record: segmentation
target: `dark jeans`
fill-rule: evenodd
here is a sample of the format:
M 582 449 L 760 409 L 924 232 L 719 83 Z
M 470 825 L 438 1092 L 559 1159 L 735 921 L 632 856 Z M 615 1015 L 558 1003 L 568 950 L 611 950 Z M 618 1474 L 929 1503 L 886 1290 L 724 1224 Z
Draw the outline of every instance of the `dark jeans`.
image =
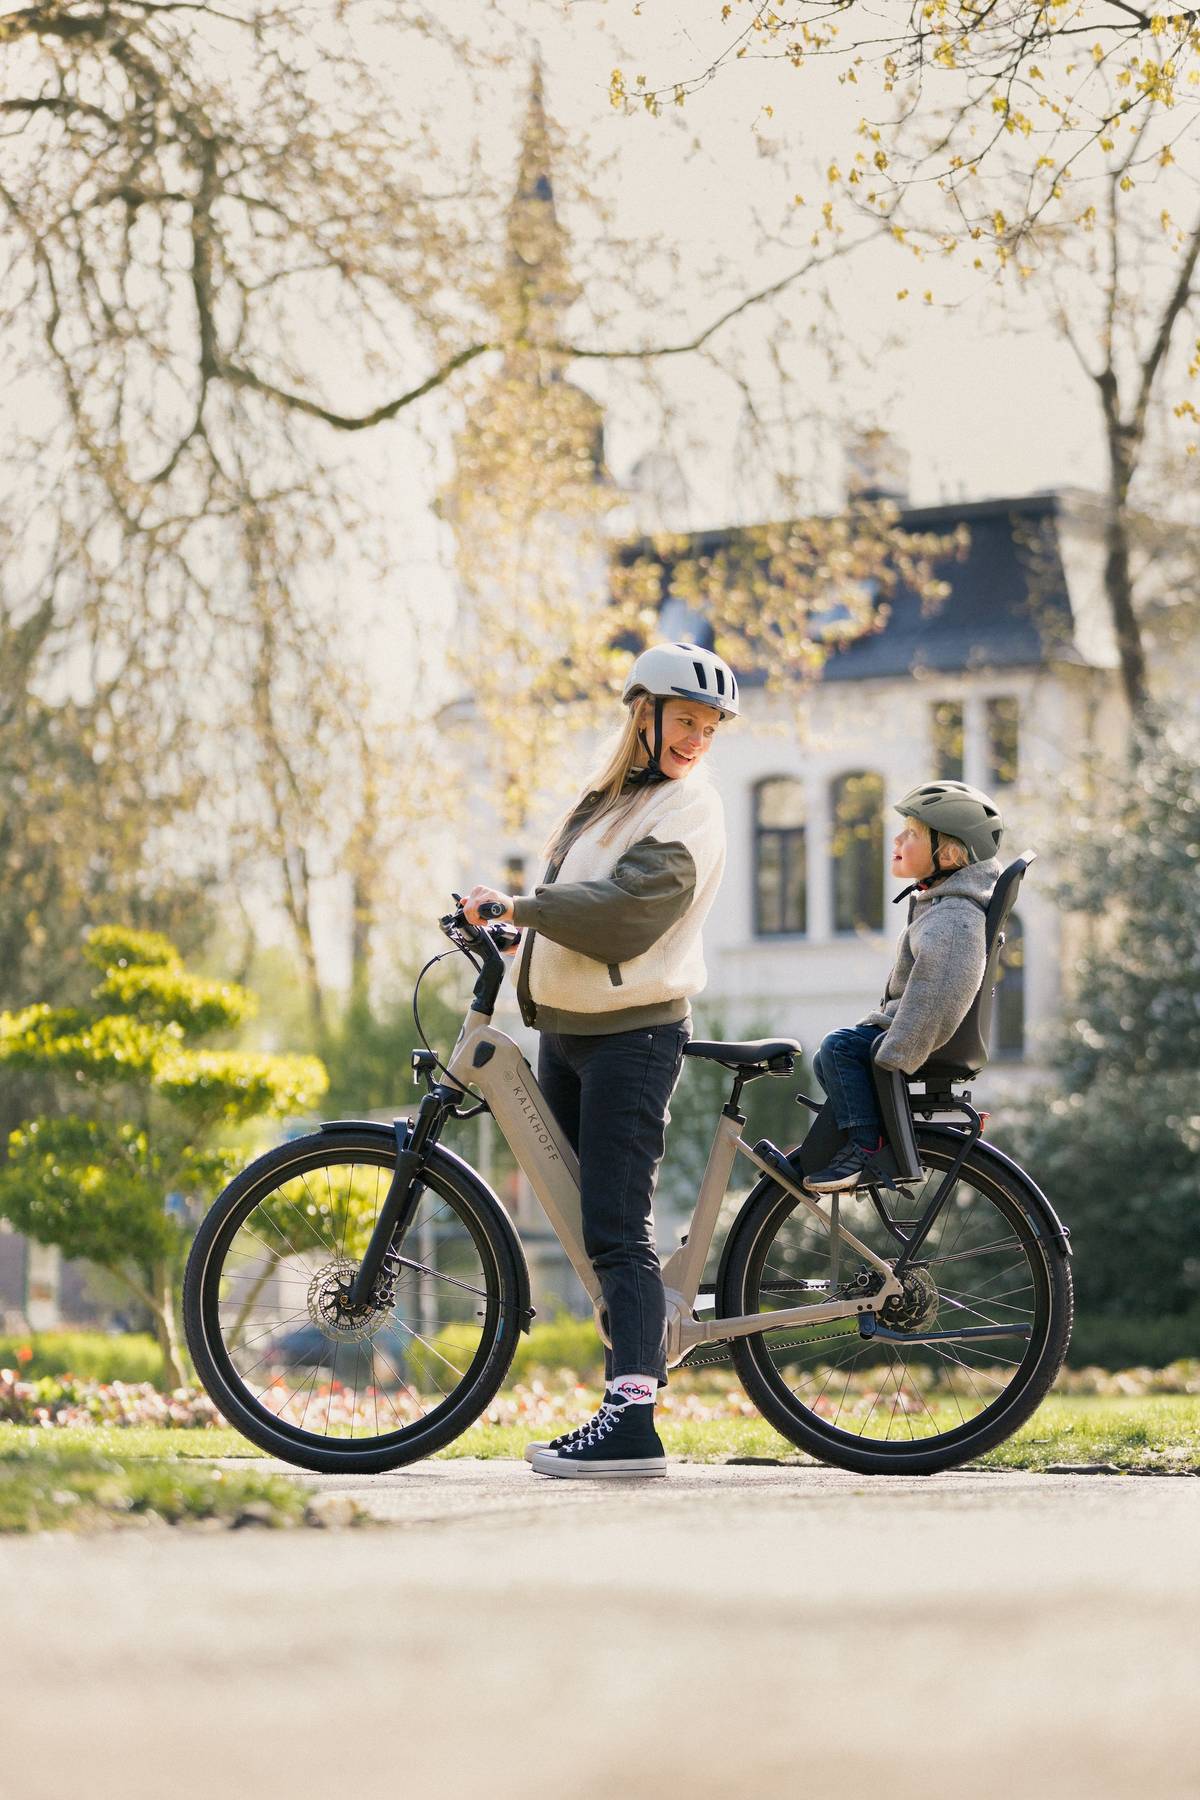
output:
M 691 1023 L 685 1022 L 605 1035 L 541 1034 L 537 1078 L 552 1112 L 579 1157 L 584 1245 L 602 1288 L 612 1346 L 604 1361 L 607 1380 L 631 1374 L 655 1375 L 662 1386 L 666 1384 L 665 1295 L 652 1226 L 652 1197 L 663 1152 L 669 1100 L 679 1073 Z
M 872 1048 L 884 1029 L 873 1025 L 861 1025 L 834 1030 L 824 1038 L 814 1058 L 814 1071 L 829 1097 L 838 1126 L 849 1132 L 855 1141 L 874 1145 L 882 1134 L 882 1123 L 872 1076 Z

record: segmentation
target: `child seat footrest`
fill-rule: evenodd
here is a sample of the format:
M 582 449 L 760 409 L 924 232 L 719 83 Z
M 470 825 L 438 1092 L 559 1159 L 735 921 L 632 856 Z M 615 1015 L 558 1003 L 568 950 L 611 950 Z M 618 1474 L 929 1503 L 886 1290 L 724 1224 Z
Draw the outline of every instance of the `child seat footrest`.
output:
M 906 1077 L 902 1071 L 883 1067 L 874 1062 L 872 1072 L 882 1120 L 885 1143 L 894 1158 L 897 1178 L 901 1180 L 917 1180 L 922 1173 Z

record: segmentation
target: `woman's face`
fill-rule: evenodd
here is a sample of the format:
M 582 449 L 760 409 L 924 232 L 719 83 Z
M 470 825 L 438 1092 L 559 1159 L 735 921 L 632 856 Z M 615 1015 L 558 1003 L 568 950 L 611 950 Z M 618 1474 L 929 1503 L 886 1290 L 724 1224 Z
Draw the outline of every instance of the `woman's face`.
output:
M 663 709 L 662 731 L 663 743 L 660 764 L 663 774 L 672 779 L 683 779 L 695 768 L 711 747 L 720 721 L 719 709 L 690 701 L 673 699 L 666 702 Z M 644 702 L 645 713 L 642 724 L 648 740 L 652 742 L 653 724 L 653 702 Z

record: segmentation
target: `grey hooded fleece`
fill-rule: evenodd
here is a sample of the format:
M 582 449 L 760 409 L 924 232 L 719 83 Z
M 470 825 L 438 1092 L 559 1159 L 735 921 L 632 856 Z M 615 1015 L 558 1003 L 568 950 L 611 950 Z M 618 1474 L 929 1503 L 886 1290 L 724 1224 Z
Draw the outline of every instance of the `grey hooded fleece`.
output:
M 875 1059 L 883 1066 L 913 1073 L 952 1035 L 967 1013 L 981 985 L 986 961 L 985 911 L 1002 868 L 995 858 L 960 869 L 929 890 L 918 890 L 910 899 L 908 923 L 899 941 L 895 962 L 879 1007 L 859 1023 L 886 1027 Z

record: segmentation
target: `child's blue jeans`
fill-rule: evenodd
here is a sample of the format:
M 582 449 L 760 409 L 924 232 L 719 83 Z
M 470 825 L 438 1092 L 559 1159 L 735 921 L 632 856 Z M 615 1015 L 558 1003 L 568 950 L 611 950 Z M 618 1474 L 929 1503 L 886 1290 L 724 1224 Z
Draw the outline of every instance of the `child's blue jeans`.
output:
M 824 1038 L 814 1058 L 814 1070 L 832 1105 L 837 1124 L 856 1141 L 874 1146 L 882 1134 L 882 1123 L 872 1076 L 872 1048 L 884 1029 L 873 1024 L 836 1029 Z

